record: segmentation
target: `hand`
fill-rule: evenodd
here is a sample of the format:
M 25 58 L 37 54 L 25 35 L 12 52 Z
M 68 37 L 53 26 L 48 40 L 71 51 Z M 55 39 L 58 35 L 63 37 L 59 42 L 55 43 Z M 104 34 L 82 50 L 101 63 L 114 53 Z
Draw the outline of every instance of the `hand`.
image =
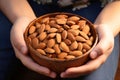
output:
M 112 31 L 109 27 L 110 26 L 104 25 L 96 25 L 96 28 L 98 32 L 99 37 L 99 41 L 95 48 L 94 48 L 90 54 L 90 56 L 91 60 L 87 63 L 84 65 L 77 67 L 73 67 L 69 68 L 64 72 L 62 72 L 60 76 L 63 78 L 72 78 L 84 75 L 92 72 L 99 68 L 106 60 L 110 54 L 114 46 L 114 37 Z
M 56 76 L 56 74 L 48 69 L 48 68 L 41 66 L 34 62 L 27 54 L 28 50 L 25 42 L 24 39 L 23 35 L 25 30 L 28 25 L 33 19 L 31 19 L 26 17 L 22 17 L 18 19 L 17 19 L 14 24 L 11 30 L 11 42 L 15 52 L 16 57 L 21 60 L 22 63 L 28 68 L 32 70 L 41 74 L 43 74 L 50 77 L 55 78 Z

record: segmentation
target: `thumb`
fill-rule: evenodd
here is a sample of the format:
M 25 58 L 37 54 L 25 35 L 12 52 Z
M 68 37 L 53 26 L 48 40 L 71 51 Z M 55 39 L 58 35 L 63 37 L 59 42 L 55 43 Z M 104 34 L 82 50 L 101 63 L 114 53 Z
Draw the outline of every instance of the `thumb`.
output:
M 104 37 L 101 38 L 99 42 L 90 54 L 91 59 L 94 59 L 103 54 L 109 51 L 110 50 L 112 50 L 114 43 L 113 42 L 115 41 L 109 40 L 109 38 L 104 36 Z
M 24 35 L 23 37 L 24 31 L 25 29 L 28 24 L 27 23 L 25 24 L 21 23 L 21 21 L 17 21 L 13 26 L 11 30 L 11 34 L 10 35 L 11 41 L 13 48 L 24 54 L 27 54 L 28 49 L 27 48 L 26 44 L 24 40 Z
M 11 32 L 11 42 L 13 47 L 20 52 L 24 54 L 28 53 L 27 52 L 27 48 L 26 44 L 24 40 L 23 33 L 19 31 L 17 33 L 15 29 L 14 28 Z

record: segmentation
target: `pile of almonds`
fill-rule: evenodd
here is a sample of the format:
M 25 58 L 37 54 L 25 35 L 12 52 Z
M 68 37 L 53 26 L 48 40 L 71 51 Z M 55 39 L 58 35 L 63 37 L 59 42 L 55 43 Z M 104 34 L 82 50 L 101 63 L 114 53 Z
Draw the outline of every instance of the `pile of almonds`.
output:
M 38 52 L 42 55 L 52 58 L 61 59 L 72 59 L 76 57 L 82 56 L 84 54 L 89 50 L 90 50 L 93 44 L 94 38 L 91 32 L 90 26 L 86 20 L 80 17 L 73 15 L 59 14 L 55 14 L 57 15 L 47 16 L 43 17 L 35 21 L 33 25 L 29 27 L 28 32 L 28 39 L 32 47 Z

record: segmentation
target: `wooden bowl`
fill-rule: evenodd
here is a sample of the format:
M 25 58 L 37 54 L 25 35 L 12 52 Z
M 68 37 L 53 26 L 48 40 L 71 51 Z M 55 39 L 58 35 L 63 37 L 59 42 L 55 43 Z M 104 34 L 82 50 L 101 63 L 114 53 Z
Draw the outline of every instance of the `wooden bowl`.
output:
M 24 38 L 26 43 L 29 50 L 30 55 L 32 59 L 42 66 L 48 67 L 51 70 L 59 74 L 60 73 L 66 70 L 67 68 L 80 66 L 85 64 L 90 59 L 89 54 L 96 45 L 98 40 L 98 35 L 95 29 L 93 24 L 88 20 L 81 16 L 75 14 L 69 13 L 58 12 L 56 13 L 52 13 L 46 14 L 42 16 L 39 17 L 31 22 L 26 29 L 24 34 Z M 43 20 L 43 18 L 48 17 L 55 17 L 57 15 L 67 15 L 68 17 L 72 16 L 76 16 L 80 18 L 80 20 L 85 20 L 87 25 L 89 25 L 90 30 L 90 34 L 89 32 L 88 35 L 93 37 L 92 42 L 91 48 L 86 52 L 80 56 L 70 59 L 63 59 L 51 58 L 47 56 L 40 54 L 33 46 L 37 45 L 37 43 L 32 44 L 31 41 L 32 40 L 28 37 L 32 31 L 30 33 L 29 31 L 30 27 L 36 25 L 36 22 L 40 22 L 41 24 L 41 20 Z M 42 23 L 45 22 L 45 24 L 48 24 L 49 22 L 50 21 L 42 21 Z M 33 36 L 31 37 L 33 38 L 37 36 L 35 35 Z M 82 42 L 80 43 L 84 43 L 86 42 Z M 34 33 L 34 28 L 33 30 Z M 58 44 L 60 44 L 59 42 Z M 84 52 L 84 49 L 83 50 Z

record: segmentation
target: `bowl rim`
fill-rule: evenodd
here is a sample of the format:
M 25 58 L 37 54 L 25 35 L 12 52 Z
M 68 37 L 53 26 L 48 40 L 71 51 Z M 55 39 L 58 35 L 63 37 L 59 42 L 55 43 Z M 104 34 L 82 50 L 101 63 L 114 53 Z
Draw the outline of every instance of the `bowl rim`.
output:
M 24 36 L 27 40 L 27 33 L 30 26 L 31 25 L 33 25 L 33 21 L 34 22 L 40 19 L 41 18 L 43 18 L 47 16 L 52 15 L 63 14 L 70 15 L 77 16 L 83 19 L 84 20 L 85 20 L 91 25 L 92 25 L 91 29 L 92 27 L 95 33 L 96 39 L 95 37 L 94 43 L 90 49 L 91 50 L 89 50 L 85 53 L 80 56 L 76 57 L 72 59 L 62 59 L 54 58 L 50 58 L 39 53 L 29 44 L 30 43 L 25 40 L 27 45 L 29 47 L 33 50 L 34 50 L 35 53 L 33 53 L 37 56 L 38 56 L 43 59 L 47 59 L 47 60 L 59 62 L 64 61 L 70 61 L 78 59 L 90 54 L 90 53 L 97 44 L 98 40 L 98 34 L 95 28 L 94 29 L 94 25 L 91 23 L 92 22 L 87 19 L 77 14 L 66 12 L 56 12 L 52 13 L 49 13 L 42 15 L 39 17 L 30 22 L 26 29 L 24 33 Z M 30 48 L 28 48 L 28 49 L 29 49 Z M 30 54 L 31 54 L 31 53 L 30 52 Z

